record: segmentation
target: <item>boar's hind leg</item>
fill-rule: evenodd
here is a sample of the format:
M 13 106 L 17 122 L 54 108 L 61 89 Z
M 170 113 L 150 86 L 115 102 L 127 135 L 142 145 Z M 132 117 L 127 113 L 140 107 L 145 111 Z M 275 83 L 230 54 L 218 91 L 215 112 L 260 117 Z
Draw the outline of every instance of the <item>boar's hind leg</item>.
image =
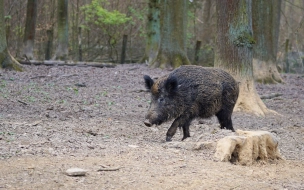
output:
M 183 115 L 175 119 L 170 128 L 168 129 L 166 137 L 166 141 L 171 141 L 171 139 L 174 135 L 175 134 L 178 127 L 182 127 L 183 131 L 183 136 L 182 140 L 187 139 L 185 138 L 190 137 L 189 127 L 192 119 L 189 116 Z
M 233 127 L 231 117 L 233 110 L 234 109 L 229 110 L 231 109 L 223 109 L 219 111 L 216 115 L 221 126 L 221 129 L 226 129 L 230 130 L 234 132 L 235 131 Z

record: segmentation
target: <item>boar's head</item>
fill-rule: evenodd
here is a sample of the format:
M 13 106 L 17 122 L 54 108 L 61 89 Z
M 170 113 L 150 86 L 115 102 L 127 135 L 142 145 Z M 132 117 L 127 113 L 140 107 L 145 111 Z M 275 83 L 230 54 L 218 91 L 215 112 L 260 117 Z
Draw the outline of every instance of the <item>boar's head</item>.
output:
M 148 76 L 146 75 L 144 76 L 145 84 L 146 88 L 150 91 L 151 95 L 151 100 L 150 107 L 146 116 L 145 125 L 149 127 L 154 124 L 159 125 L 171 119 L 176 118 L 179 114 L 179 108 L 176 107 L 180 104 L 178 96 L 178 81 L 176 77 L 172 76 L 171 75 L 168 79 L 168 75 L 160 78 L 155 81 Z

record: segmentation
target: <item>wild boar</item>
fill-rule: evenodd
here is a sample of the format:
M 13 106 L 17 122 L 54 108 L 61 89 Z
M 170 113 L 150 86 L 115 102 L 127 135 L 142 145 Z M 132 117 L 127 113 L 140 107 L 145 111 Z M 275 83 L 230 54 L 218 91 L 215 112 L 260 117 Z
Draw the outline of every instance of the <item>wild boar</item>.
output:
M 232 123 L 231 116 L 239 94 L 239 86 L 235 79 L 228 73 L 223 70 L 216 68 L 206 68 L 199 66 L 194 66 L 182 66 L 176 69 L 169 74 L 162 77 L 154 81 L 150 76 L 146 75 L 144 77 L 146 88 L 151 92 L 151 102 L 144 124 L 149 127 L 154 124 L 159 125 L 170 120 L 175 119 L 171 126 L 168 130 L 166 136 L 166 141 L 171 141 L 178 127 L 183 129 L 183 140 L 190 136 L 189 127 L 193 119 L 198 118 L 208 118 L 214 115 L 217 117 L 222 130 L 225 128 L 234 131 Z

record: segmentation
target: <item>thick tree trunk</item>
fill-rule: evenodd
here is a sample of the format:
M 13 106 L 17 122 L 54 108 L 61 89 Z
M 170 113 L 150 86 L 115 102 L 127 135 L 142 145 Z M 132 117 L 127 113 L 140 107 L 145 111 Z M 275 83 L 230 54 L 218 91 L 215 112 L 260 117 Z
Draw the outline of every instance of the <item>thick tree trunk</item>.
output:
M 36 25 L 37 9 L 37 0 L 28 0 L 27 5 L 27 10 L 26 21 L 24 38 L 23 43 L 24 48 L 23 49 L 23 55 L 24 55 L 29 59 L 33 59 L 33 53 L 35 34 Z
M 240 84 L 240 92 L 238 100 L 234 109 L 253 113 L 257 115 L 264 115 L 269 112 L 257 93 L 254 83 L 253 73 L 252 58 L 253 53 L 252 48 L 254 41 L 252 35 L 251 5 L 251 0 L 228 1 L 218 0 L 216 1 L 217 11 L 217 29 L 218 27 L 216 45 L 217 45 L 215 59 L 215 66 L 222 68 L 231 73 Z
M 264 83 L 280 83 L 283 81 L 277 69 L 276 60 L 278 46 L 279 28 L 280 22 L 281 0 L 270 0 L 266 1 L 262 0 L 253 0 L 252 3 L 252 16 L 253 20 L 252 22 L 254 34 L 253 36 L 256 43 L 255 44 L 253 50 L 253 69 L 254 77 L 257 82 Z
M 156 59 L 158 52 L 160 44 L 160 0 L 149 0 L 149 2 L 148 6 L 149 6 L 147 18 L 147 22 L 146 31 L 147 29 L 146 38 L 146 43 L 145 54 L 141 60 L 139 61 L 142 62 L 147 62 L 150 64 Z
M 175 68 L 185 64 L 190 64 L 186 52 L 186 39 L 187 17 L 187 0 L 169 0 L 163 1 L 160 5 L 161 9 L 160 16 L 160 43 L 158 51 L 155 59 L 150 62 L 150 66 L 154 68 L 158 67 L 163 68 Z
M 197 13 L 196 14 L 194 22 L 195 22 L 196 39 L 197 41 L 201 41 L 201 46 L 199 52 L 199 56 L 195 56 L 193 64 L 202 65 L 200 66 L 209 67 L 213 67 L 214 65 L 214 49 L 215 43 L 214 45 L 215 29 L 216 29 L 214 23 L 215 20 L 213 20 L 214 16 L 212 16 L 215 12 L 215 2 L 211 0 L 202 0 L 198 1 L 192 3 L 196 6 Z
M 205 66 L 213 66 L 214 64 L 214 53 L 213 49 L 214 41 L 214 27 L 212 27 L 211 18 L 211 16 L 212 8 L 214 4 L 212 1 L 213 0 L 204 0 L 203 9 L 202 22 L 202 30 L 201 37 L 203 54 L 206 58 L 205 59 L 206 63 L 202 64 Z
M 6 29 L 4 19 L 4 0 L 0 0 L 0 68 L 4 68 L 17 70 L 18 71 L 22 71 L 22 67 L 10 54 L 7 47 L 6 34 Z
M 69 39 L 68 30 L 68 0 L 59 0 L 57 1 L 58 9 L 58 19 L 57 17 L 58 25 L 58 29 L 57 27 L 58 35 L 58 45 L 55 53 L 55 57 L 52 59 L 61 60 L 67 60 L 68 56 L 68 37 Z

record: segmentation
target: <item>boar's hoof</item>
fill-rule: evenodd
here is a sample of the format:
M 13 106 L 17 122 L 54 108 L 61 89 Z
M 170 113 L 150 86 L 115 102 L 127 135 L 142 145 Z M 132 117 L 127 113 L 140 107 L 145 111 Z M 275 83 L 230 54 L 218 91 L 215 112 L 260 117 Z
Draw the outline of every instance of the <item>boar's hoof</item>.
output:
M 147 127 L 151 127 L 153 125 L 148 121 L 150 120 L 145 120 L 144 123 Z
M 172 136 L 167 136 L 166 139 L 167 142 L 173 141 L 171 140 Z

